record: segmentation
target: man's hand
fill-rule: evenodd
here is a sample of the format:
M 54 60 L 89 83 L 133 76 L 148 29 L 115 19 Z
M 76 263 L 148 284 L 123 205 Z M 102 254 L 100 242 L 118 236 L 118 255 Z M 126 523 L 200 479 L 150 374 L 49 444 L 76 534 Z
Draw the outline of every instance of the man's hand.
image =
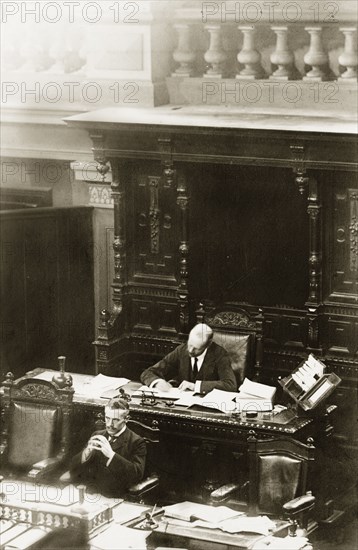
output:
M 93 453 L 92 445 L 91 447 L 90 444 L 90 440 L 87 445 L 83 451 L 82 450 L 81 462 L 83 463 L 89 460 Z
M 195 384 L 191 382 L 185 380 L 180 384 L 179 389 L 180 390 L 184 391 L 187 390 L 194 391 L 195 387 Z
M 163 379 L 157 381 L 154 387 L 160 391 L 167 392 L 168 392 L 174 387 L 168 382 L 167 382 Z
M 91 449 L 100 451 L 103 455 L 109 459 L 111 459 L 114 455 L 115 454 L 108 440 L 102 435 L 94 435 L 90 440 L 88 444 L 88 445 Z

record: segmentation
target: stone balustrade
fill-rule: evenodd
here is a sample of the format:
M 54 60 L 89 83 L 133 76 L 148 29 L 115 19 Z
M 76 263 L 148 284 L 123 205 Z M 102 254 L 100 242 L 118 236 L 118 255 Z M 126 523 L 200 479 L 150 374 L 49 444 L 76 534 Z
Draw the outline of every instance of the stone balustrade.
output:
M 357 28 L 348 24 L 339 26 L 334 23 L 327 25 L 287 25 L 250 25 L 246 24 L 240 25 L 217 23 L 204 24 L 182 21 L 173 25 L 178 35 L 178 45 L 172 57 L 177 64 L 172 76 L 200 76 L 214 78 L 260 79 L 267 78 L 278 81 L 297 80 L 308 80 L 314 82 L 337 80 L 357 82 Z
M 54 24 L 48 22 L 51 12 L 40 13 L 42 20 L 13 23 L 11 16 L 3 27 L 4 36 L 3 61 L 3 106 L 22 106 L 55 110 L 89 110 L 116 104 L 127 107 L 152 106 L 168 103 L 197 103 L 196 95 L 186 90 L 202 87 L 223 82 L 240 84 L 260 82 L 277 83 L 286 90 L 292 81 L 299 81 L 303 86 L 318 85 L 312 92 L 317 95 L 324 84 L 336 83 L 339 87 L 325 90 L 338 98 L 341 108 L 355 110 L 353 92 L 357 86 L 357 32 L 354 13 L 349 10 L 355 3 L 344 0 L 338 2 L 268 2 L 235 2 L 161 1 L 153 2 L 138 0 L 138 2 L 102 2 L 101 6 L 107 6 L 106 18 L 90 22 L 97 15 L 91 11 L 81 12 L 82 17 L 69 24 L 64 17 Z M 123 11 L 116 13 L 112 9 L 116 6 Z M 165 6 L 170 7 L 170 14 L 164 11 Z

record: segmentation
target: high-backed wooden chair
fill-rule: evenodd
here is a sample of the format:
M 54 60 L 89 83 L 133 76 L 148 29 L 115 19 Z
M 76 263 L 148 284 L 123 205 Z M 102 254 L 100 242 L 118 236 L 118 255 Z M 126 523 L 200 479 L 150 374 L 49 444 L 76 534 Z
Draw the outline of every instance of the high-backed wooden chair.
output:
M 2 471 L 6 476 L 11 475 L 42 480 L 57 474 L 69 456 L 70 432 L 70 418 L 74 391 L 71 380 L 66 387 L 60 388 L 53 382 L 32 378 L 22 378 L 15 382 L 12 374 L 8 373 L 1 389 L 3 396 L 3 420 L 1 428 L 1 439 L 0 452 L 3 466 Z
M 290 534 L 294 536 L 297 525 L 307 530 L 309 515 L 315 505 L 315 498 L 309 490 L 311 486 L 314 461 L 315 448 L 312 440 L 308 440 L 307 444 L 288 438 L 282 438 L 262 440 L 258 440 L 253 432 L 248 439 L 249 480 L 239 494 L 239 501 L 246 496 L 246 502 L 241 504 L 248 514 L 252 516 L 266 514 L 275 518 L 287 518 L 291 521 Z M 211 493 L 211 498 L 214 503 L 221 503 L 228 500 L 230 496 L 229 487 L 223 487 Z M 239 488 L 231 485 L 231 494 Z
M 254 380 L 259 380 L 263 357 L 263 326 L 264 318 L 261 310 L 259 309 L 257 314 L 252 314 L 240 305 L 235 303 L 228 303 L 218 306 L 208 303 L 201 303 L 196 312 L 196 319 L 198 323 L 206 323 L 213 329 L 214 333 L 213 340 L 227 351 L 230 357 L 232 366 L 236 376 L 238 386 L 240 386 L 246 376 Z

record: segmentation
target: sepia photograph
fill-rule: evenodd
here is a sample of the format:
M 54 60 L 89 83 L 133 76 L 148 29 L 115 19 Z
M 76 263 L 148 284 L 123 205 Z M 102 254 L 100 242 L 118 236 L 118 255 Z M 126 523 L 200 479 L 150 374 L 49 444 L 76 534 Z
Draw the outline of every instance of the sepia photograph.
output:
M 1 34 L 0 339 L 0 550 L 355 550 L 358 546 L 358 121 L 357 40 L 358 8 L 356 0 L 77 0 L 0 1 Z

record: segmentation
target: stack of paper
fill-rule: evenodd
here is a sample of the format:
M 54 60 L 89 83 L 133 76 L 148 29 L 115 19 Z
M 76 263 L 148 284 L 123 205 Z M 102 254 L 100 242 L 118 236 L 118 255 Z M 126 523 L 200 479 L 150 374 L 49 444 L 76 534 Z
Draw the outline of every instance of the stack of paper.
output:
M 246 377 L 239 389 L 239 394 L 236 399 L 236 409 L 241 411 L 255 411 L 260 412 L 271 411 L 273 407 L 273 403 L 276 387 L 250 381 Z
M 100 374 L 91 379 L 88 384 L 84 384 L 81 389 L 84 395 L 93 398 L 113 398 L 119 394 L 118 389 L 128 383 L 130 379 L 124 378 L 111 377 Z

